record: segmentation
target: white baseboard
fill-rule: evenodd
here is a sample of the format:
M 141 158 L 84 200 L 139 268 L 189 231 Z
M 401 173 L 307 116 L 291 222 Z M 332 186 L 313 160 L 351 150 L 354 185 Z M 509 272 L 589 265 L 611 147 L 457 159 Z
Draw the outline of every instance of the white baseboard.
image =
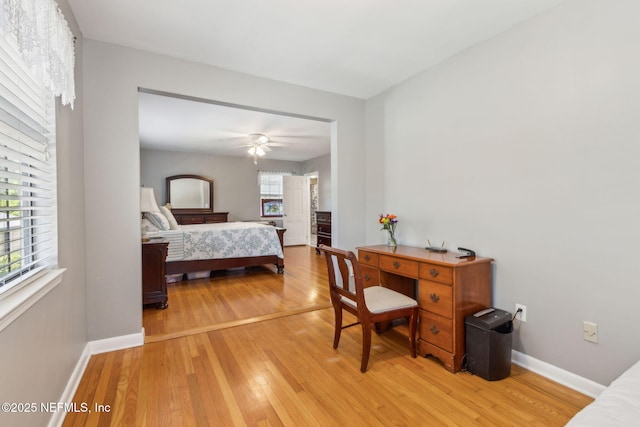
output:
M 518 351 L 512 350 L 512 362 L 522 367 L 545 377 L 553 381 L 566 386 L 586 395 L 595 398 L 607 387 L 598 383 L 564 370 L 547 363 L 534 358 Z
M 60 398 L 59 402 L 71 403 L 91 357 L 92 355 L 134 347 L 140 346 L 144 344 L 145 331 L 143 327 L 140 333 L 132 334 L 87 342 L 74 369 Z M 48 424 L 49 427 L 58 427 L 62 426 L 66 412 L 62 411 L 58 411 L 53 414 Z
M 60 398 L 59 402 L 72 402 L 73 398 L 89 362 L 91 356 L 89 343 L 87 343 L 84 348 L 69 379 L 61 397 Z M 50 419 L 48 426 L 51 427 L 57 427 L 62 426 L 66 413 L 63 411 L 55 411 Z
M 144 345 L 145 332 L 143 327 L 139 333 L 93 341 L 87 343 L 76 365 L 59 402 L 71 402 L 90 359 L 91 355 Z M 548 378 L 553 381 L 566 386 L 593 398 L 597 396 L 607 387 L 534 358 L 518 351 L 512 350 L 512 362 L 526 369 Z M 61 411 L 55 413 L 50 420 L 49 427 L 58 427 L 62 425 L 65 413 Z
M 106 352 L 119 350 L 133 347 L 142 346 L 144 343 L 144 328 L 142 328 L 140 333 L 131 334 L 99 340 L 91 341 L 87 344 L 90 346 L 91 354 L 98 354 Z

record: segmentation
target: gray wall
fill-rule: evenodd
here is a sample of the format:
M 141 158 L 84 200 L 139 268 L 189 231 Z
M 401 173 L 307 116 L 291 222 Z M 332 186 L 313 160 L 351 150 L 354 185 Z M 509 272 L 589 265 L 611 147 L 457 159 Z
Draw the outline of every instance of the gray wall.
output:
M 79 36 L 75 51 L 76 61 L 75 81 L 76 95 L 75 109 L 57 106 L 57 139 L 59 266 L 66 269 L 62 282 L 53 290 L 0 333 L 0 402 L 55 402 L 59 401 L 87 341 L 86 324 L 84 229 L 84 168 L 82 132 L 83 98 L 82 60 L 83 54 L 82 38 L 67 2 L 58 2 L 74 34 Z M 45 426 L 52 414 L 44 412 L 14 414 L 0 412 L 0 426 Z
M 258 165 L 254 165 L 251 157 L 238 157 L 216 156 L 197 153 L 190 153 L 143 149 L 140 154 L 141 166 L 141 184 L 146 187 L 153 187 L 157 202 L 162 205 L 166 203 L 165 177 L 173 175 L 184 174 L 195 174 L 204 176 L 214 179 L 214 210 L 218 212 L 229 212 L 229 221 L 255 220 L 260 218 L 260 195 L 257 183 L 257 175 L 259 170 L 292 172 L 298 175 L 303 175 L 301 171 L 302 163 L 298 162 L 272 160 L 264 158 L 260 159 Z
M 640 61 L 636 53 L 640 35 L 634 19 L 640 8 L 634 1 L 567 0 L 556 8 L 450 60 L 366 102 L 366 130 L 364 102 L 357 100 L 93 41 L 77 43 L 76 109 L 61 108 L 58 115 L 59 235 L 60 266 L 67 268 L 62 284 L 0 333 L 0 398 L 9 401 L 58 401 L 88 337 L 93 340 L 141 332 L 138 189 L 141 183 L 137 114 L 137 89 L 141 87 L 269 109 L 338 120 L 333 126 L 331 170 L 331 206 L 320 207 L 333 210 L 337 245 L 351 248 L 364 242 L 379 243 L 384 240 L 375 219 L 381 211 L 400 215 L 398 235 L 402 244 L 424 245 L 426 239 L 447 241 L 447 247 L 467 246 L 495 259 L 494 305 L 511 311 L 515 302 L 528 305 L 528 320 L 513 336 L 516 350 L 606 385 L 613 377 L 640 358 L 639 326 L 634 320 L 640 265 L 633 259 L 640 234 L 638 225 L 640 173 L 636 165 L 640 153 L 638 112 Z M 1 425 L 45 425 L 49 414 L 0 414 Z M 582 341 L 582 319 L 599 323 L 600 344 Z M 60 5 L 76 34 L 78 30 L 65 2 Z
M 331 173 L 331 155 L 329 154 L 304 162 L 302 168 L 302 175 L 313 172 L 318 172 L 318 210 L 325 211 L 331 211 L 331 188 L 332 184 Z
M 353 212 L 358 219 L 364 217 L 364 162 L 361 154 L 364 148 L 364 101 L 224 70 L 218 68 L 85 39 L 84 64 L 85 107 L 84 111 L 86 214 L 87 233 L 86 241 L 88 325 L 89 339 L 94 340 L 141 332 L 142 325 L 140 281 L 141 275 L 139 209 L 139 188 L 141 183 L 138 126 L 138 88 L 143 88 L 241 105 L 332 120 L 331 174 L 333 178 L 331 193 L 333 211 Z M 360 220 L 342 224 L 339 219 L 335 222 L 336 244 L 353 248 L 364 240 L 364 226 Z M 338 188 L 334 183 L 337 176 L 345 182 Z
M 528 306 L 527 321 L 514 333 L 515 350 L 605 385 L 640 357 L 640 323 L 634 320 L 640 295 L 640 263 L 635 259 L 640 235 L 640 170 L 638 166 L 640 125 L 640 58 L 638 54 L 640 3 L 634 0 L 567 0 L 556 8 L 459 55 L 367 101 L 367 180 L 368 242 L 383 242 L 374 217 L 380 212 L 391 212 L 400 216 L 397 232 L 400 243 L 421 246 L 429 239 L 454 250 L 459 246 L 477 249 L 479 254 L 495 258 L 494 305 L 512 312 L 516 302 Z M 601 341 L 597 345 L 582 340 L 582 320 L 597 322 Z

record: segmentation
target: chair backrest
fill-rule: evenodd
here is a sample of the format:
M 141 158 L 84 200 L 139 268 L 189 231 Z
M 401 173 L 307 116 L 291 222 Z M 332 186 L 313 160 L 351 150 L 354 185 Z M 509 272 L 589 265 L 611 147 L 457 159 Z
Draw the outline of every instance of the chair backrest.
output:
M 330 288 L 333 298 L 335 294 L 341 296 L 353 302 L 353 306 L 359 310 L 366 309 L 363 290 L 363 282 L 358 260 L 353 252 L 330 247 L 320 244 L 319 248 L 325 255 L 327 264 Z

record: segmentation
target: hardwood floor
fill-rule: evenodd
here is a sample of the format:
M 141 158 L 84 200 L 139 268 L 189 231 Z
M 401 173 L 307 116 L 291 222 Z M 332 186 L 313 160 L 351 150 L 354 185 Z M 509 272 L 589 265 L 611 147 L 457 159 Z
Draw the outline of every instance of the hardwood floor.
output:
M 169 308 L 165 310 L 145 309 L 142 314 L 147 343 L 182 336 L 224 328 L 235 325 L 323 308 L 330 307 L 326 265 L 323 258 L 315 254 L 315 249 L 306 246 L 286 247 L 285 274 L 274 274 L 276 268 L 270 265 L 252 268 L 214 272 L 214 277 L 179 282 L 168 285 Z
M 77 404 L 109 405 L 109 412 L 68 413 L 64 426 L 323 426 L 510 425 L 563 426 L 574 413 L 592 401 L 588 397 L 514 365 L 511 376 L 503 380 L 490 382 L 468 373 L 450 374 L 435 358 L 410 358 L 405 326 L 401 325 L 380 336 L 373 334 L 369 369 L 364 375 L 360 371 L 361 334 L 357 327 L 344 329 L 338 350 L 333 350 L 333 312 L 329 305 L 324 260 L 310 247 L 287 247 L 285 251 L 286 266 L 284 276 L 259 269 L 247 273 L 233 272 L 211 278 L 171 285 L 168 310 L 145 309 L 143 322 L 148 335 L 145 346 L 96 355 L 91 358 L 74 399 Z

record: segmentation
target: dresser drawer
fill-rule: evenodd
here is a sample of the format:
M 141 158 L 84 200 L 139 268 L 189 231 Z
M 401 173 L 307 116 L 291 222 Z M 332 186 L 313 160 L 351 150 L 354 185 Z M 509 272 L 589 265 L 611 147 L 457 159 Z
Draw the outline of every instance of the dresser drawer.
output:
M 325 234 L 330 235 L 331 233 L 331 225 L 329 224 L 324 224 L 318 223 L 317 228 L 317 233 L 320 234 Z
M 420 263 L 419 276 L 420 278 L 447 284 L 452 284 L 453 280 L 453 270 L 452 268 L 439 265 L 436 264 Z
M 379 270 L 377 269 L 360 263 L 360 268 L 364 284 L 364 287 L 375 286 L 380 285 Z
M 450 320 L 423 310 L 420 310 L 419 332 L 420 339 L 428 342 L 446 351 L 453 352 L 452 321 Z
M 331 237 L 329 236 L 317 235 L 317 245 L 320 246 L 320 245 L 331 246 Z
M 418 293 L 419 306 L 423 309 L 428 311 L 450 319 L 452 318 L 453 309 L 452 298 L 452 288 L 451 286 L 421 279 L 419 280 Z
M 377 268 L 378 266 L 378 261 L 379 259 L 378 254 L 373 253 L 365 251 L 358 251 L 358 259 L 359 263 L 371 266 Z
M 318 223 L 331 223 L 331 212 L 320 211 L 316 211 L 316 219 Z
M 227 222 L 228 214 L 229 213 L 214 213 L 212 214 L 208 214 L 204 215 L 204 222 L 207 223 L 218 223 Z
M 192 224 L 200 224 L 204 223 L 204 220 L 203 215 L 180 215 L 180 223 L 185 225 Z
M 404 276 L 413 277 L 418 278 L 418 262 L 384 255 L 380 256 L 379 264 L 380 268 L 386 271 L 396 274 Z

